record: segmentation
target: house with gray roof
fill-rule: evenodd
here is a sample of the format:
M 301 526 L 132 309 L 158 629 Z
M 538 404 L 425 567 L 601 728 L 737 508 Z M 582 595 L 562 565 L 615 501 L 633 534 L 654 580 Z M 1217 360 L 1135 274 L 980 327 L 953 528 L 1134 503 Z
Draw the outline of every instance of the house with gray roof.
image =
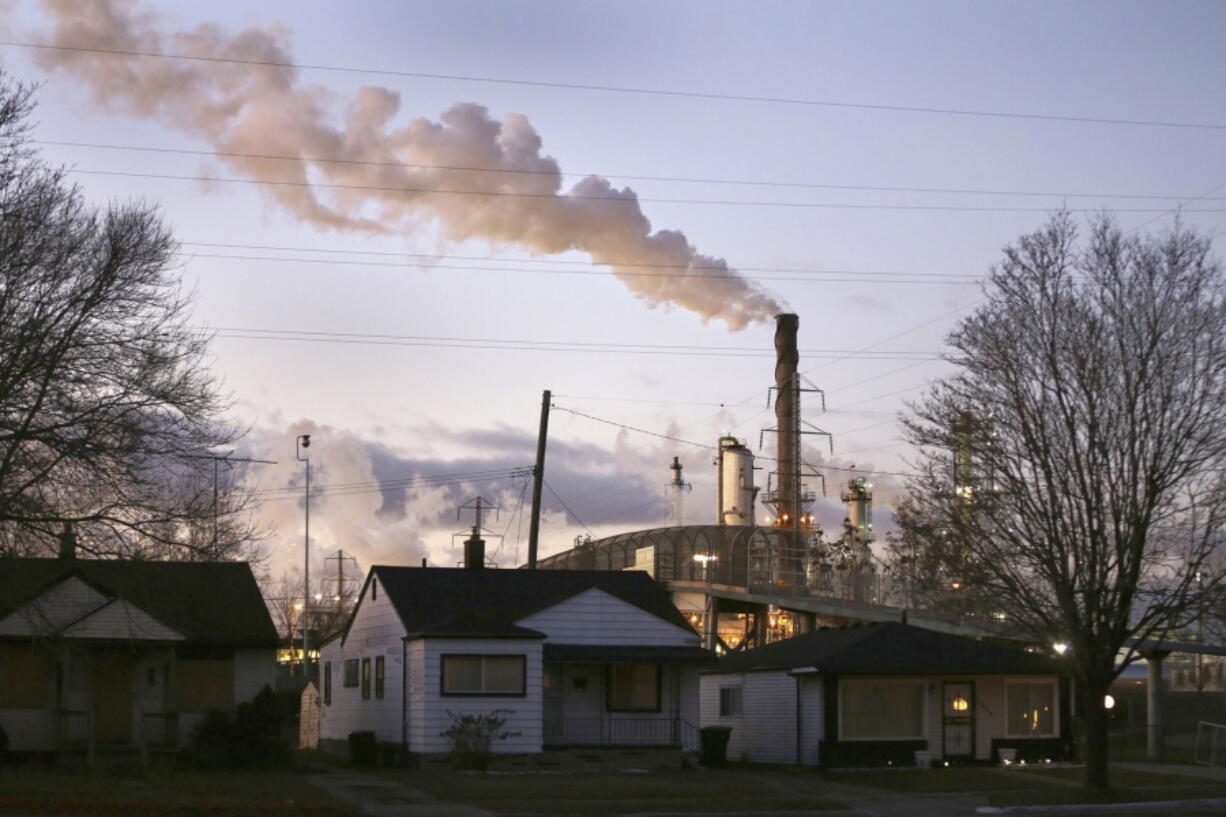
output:
M 661 587 L 645 573 L 632 571 L 558 571 L 376 566 L 370 569 L 354 612 L 344 632 L 321 648 L 320 747 L 340 749 L 351 732 L 373 731 L 379 743 L 400 748 L 409 757 L 429 760 L 449 753 L 452 741 L 442 735 L 454 716 L 499 713 L 512 736 L 493 745 L 497 754 L 529 756 L 561 748 L 634 747 L 679 751 L 697 747 L 698 667 L 714 664 L 715 655 L 699 646 L 701 640 Z
M 185 745 L 192 728 L 211 711 L 231 712 L 275 679 L 277 633 L 250 568 L 246 563 L 150 562 L 62 558 L 54 559 L 0 559 L 0 727 L 12 752 L 34 752 L 113 749 L 172 751 Z
M 830 766 L 913 765 L 927 758 L 936 763 L 990 762 L 1006 758 L 1031 761 L 1067 759 L 1072 752 L 1070 681 L 1067 667 L 1055 658 L 982 640 L 942 633 L 900 623 L 888 622 L 819 630 L 723 657 L 701 677 L 701 725 L 731 727 L 728 758 L 753 762 Z

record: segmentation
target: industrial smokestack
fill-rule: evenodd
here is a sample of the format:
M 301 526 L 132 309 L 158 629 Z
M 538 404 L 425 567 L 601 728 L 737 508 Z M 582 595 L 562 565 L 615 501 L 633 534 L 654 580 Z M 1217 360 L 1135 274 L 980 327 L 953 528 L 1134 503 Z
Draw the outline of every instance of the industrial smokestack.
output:
M 778 483 L 776 510 L 781 527 L 799 530 L 801 522 L 800 471 L 800 436 L 798 354 L 797 342 L 798 315 L 785 313 L 776 316 L 775 346 L 777 355 L 775 372 L 776 388 L 777 465 Z

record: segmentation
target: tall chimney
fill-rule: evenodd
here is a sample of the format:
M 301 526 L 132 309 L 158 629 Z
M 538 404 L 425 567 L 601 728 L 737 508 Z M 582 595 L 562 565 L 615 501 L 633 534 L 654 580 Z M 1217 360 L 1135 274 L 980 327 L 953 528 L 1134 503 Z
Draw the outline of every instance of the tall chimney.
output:
M 478 529 L 474 527 L 472 534 L 464 543 L 464 565 L 466 569 L 480 569 L 484 567 L 485 550 L 484 552 L 485 541 L 479 536 Z
M 800 437 L 798 355 L 797 341 L 798 315 L 785 313 L 776 316 L 775 346 L 777 355 L 775 372 L 776 388 L 777 464 L 779 501 L 776 507 L 781 527 L 799 530 L 801 510 L 800 491 Z
M 73 560 L 76 558 L 77 542 L 77 536 L 71 523 L 65 522 L 62 531 L 57 537 L 59 544 L 58 555 L 60 559 L 67 560 Z

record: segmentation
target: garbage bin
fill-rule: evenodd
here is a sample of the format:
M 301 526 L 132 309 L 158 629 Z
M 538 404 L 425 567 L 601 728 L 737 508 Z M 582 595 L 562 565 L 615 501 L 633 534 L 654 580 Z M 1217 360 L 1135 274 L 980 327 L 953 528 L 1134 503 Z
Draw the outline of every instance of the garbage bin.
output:
M 721 768 L 727 766 L 727 748 L 732 728 L 720 726 L 710 726 L 700 728 L 700 765 L 708 767 L 716 767 Z
M 355 731 L 348 734 L 349 760 L 355 766 L 374 766 L 377 758 L 377 746 L 374 731 Z

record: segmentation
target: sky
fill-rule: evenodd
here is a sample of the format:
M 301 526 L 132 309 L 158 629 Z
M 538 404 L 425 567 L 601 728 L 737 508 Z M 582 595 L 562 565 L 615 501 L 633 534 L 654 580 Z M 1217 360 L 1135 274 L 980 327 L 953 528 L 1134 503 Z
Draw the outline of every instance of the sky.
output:
M 826 476 L 817 515 L 829 532 L 844 518 L 839 489 L 854 474 L 874 480 L 878 532 L 885 531 L 914 453 L 899 439 L 898 414 L 944 372 L 943 338 L 984 296 L 978 284 L 1009 242 L 1038 227 L 1052 210 L 1114 211 L 1125 230 L 1167 229 L 1181 205 L 1184 224 L 1214 236 L 1219 256 L 1226 231 L 1226 6 L 1218 2 L 663 2 L 169 2 L 21 0 L 3 4 L 3 69 L 39 85 L 36 140 L 47 161 L 66 166 L 91 203 L 142 200 L 158 206 L 180 242 L 183 283 L 197 293 L 194 324 L 215 332 L 211 362 L 233 397 L 232 417 L 250 430 L 235 456 L 276 461 L 242 471 L 265 499 L 259 513 L 274 574 L 303 561 L 303 464 L 296 459 L 295 436 L 311 434 L 313 571 L 340 548 L 368 564 L 457 564 L 474 496 L 497 504 L 487 548 L 502 567 L 526 558 L 527 512 L 542 390 L 553 391 L 540 554 L 568 549 L 576 538 L 666 525 L 671 458 L 685 465 L 687 523 L 715 522 L 712 447 L 727 432 L 772 456 L 767 390 L 773 381 L 773 314 L 798 313 L 802 372 L 825 396 L 807 395 L 805 422 L 830 434 L 806 439 L 806 459 Z

